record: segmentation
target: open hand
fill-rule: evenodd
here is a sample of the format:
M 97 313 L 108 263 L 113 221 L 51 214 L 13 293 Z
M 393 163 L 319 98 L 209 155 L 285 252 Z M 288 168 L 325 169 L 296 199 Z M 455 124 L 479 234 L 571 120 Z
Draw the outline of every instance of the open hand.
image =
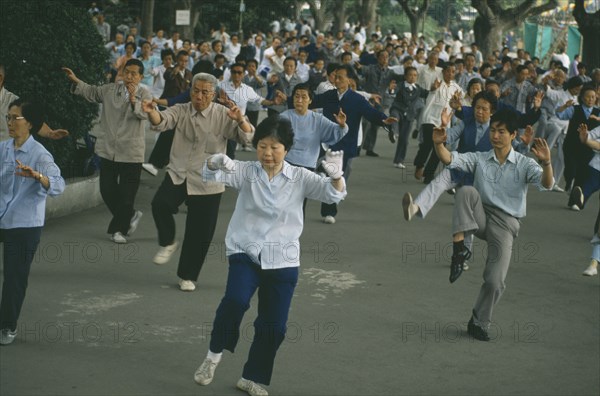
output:
M 16 170 L 15 174 L 19 176 L 38 179 L 39 177 L 39 172 L 37 172 L 30 167 L 26 165 L 23 165 L 20 160 L 16 160 L 17 164 Z
M 588 129 L 586 124 L 584 123 L 582 123 L 578 128 L 579 137 L 581 142 L 585 144 L 588 138 Z
M 446 108 L 447 107 L 444 107 L 441 114 L 441 124 L 440 126 L 445 128 L 446 127 L 449 125 L 452 118 L 453 113 L 452 111 L 448 112 Z
M 345 113 L 343 111 L 341 107 L 336 115 L 335 113 L 334 116 L 338 124 L 342 127 L 343 127 L 346 125 L 346 121 L 347 117 Z
M 534 144 L 531 149 L 537 159 L 543 162 L 550 161 L 551 156 L 550 149 L 545 139 L 539 138 L 534 138 Z

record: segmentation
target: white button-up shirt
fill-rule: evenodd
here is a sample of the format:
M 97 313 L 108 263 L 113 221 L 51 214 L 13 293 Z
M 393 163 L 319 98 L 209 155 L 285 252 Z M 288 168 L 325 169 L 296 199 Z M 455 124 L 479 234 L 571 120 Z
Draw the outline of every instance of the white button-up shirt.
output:
M 339 192 L 333 186 L 330 179 L 318 175 L 304 168 L 292 166 L 284 161 L 282 171 L 270 180 L 259 162 L 248 162 L 234 161 L 235 167 L 233 172 L 211 171 L 205 163 L 203 170 L 203 176 L 207 182 L 220 182 L 239 191 L 237 203 L 226 233 L 226 244 L 227 256 L 238 253 L 246 254 L 263 269 L 276 269 L 300 266 L 300 249 L 299 238 L 302 232 L 304 219 L 302 206 L 305 197 L 327 203 L 338 203 L 347 195 L 346 190 Z

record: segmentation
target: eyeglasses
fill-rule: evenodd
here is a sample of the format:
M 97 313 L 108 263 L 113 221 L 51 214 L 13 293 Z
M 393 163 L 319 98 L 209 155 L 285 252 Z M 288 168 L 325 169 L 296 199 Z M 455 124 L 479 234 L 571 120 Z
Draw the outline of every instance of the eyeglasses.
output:
M 231 74 L 242 74 L 245 72 L 242 70 L 233 70 L 232 69 Z
M 14 122 L 18 120 L 21 120 L 26 118 L 22 116 L 10 115 L 6 115 L 5 118 L 7 123 Z

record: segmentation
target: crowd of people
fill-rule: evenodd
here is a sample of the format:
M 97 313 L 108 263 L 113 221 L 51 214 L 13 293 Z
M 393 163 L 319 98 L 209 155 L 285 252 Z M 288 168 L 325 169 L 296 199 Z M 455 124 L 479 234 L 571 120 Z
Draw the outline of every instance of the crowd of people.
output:
M 111 25 L 95 10 L 93 20 L 110 56 L 106 84 L 96 86 L 85 83 L 66 65 L 63 69 L 75 95 L 102 104 L 100 118 L 103 133 L 97 137 L 95 150 L 100 159 L 100 193 L 112 216 L 106 231 L 114 243 L 127 244 L 144 214 L 134 207 L 142 170 L 156 176 L 166 167 L 164 178 L 152 201 L 152 213 L 160 245 L 153 261 L 160 265 L 169 262 L 178 248 L 174 215 L 184 201 L 188 209 L 177 274 L 181 291 L 193 291 L 215 231 L 221 198 L 226 185 L 240 192 L 226 236 L 229 270 L 225 295 L 216 313 L 208 354 L 194 375 L 196 383 L 208 386 L 225 349 L 234 351 L 239 335 L 239 324 L 258 288 L 259 314 L 255 324 L 256 334 L 238 387 L 252 395 L 267 395 L 262 385 L 269 385 L 276 352 L 284 337 L 287 318 L 300 263 L 269 246 L 298 246 L 308 197 L 322 202 L 321 215 L 324 224 L 334 224 L 356 156 L 377 157 L 376 146 L 380 128 L 397 148 L 390 166 L 406 170 L 409 138 L 417 138 L 420 146 L 413 161 L 415 178 L 426 185 L 414 200 L 408 191 L 402 200 L 405 219 L 424 218 L 443 193 L 456 194 L 452 225 L 453 254 L 450 265 L 450 282 L 455 282 L 468 267 L 473 237 L 484 239 L 491 248 L 484 269 L 484 281 L 467 328 L 471 337 L 487 342 L 493 311 L 503 292 L 513 243 L 526 212 L 527 184 L 534 184 L 542 190 L 568 193 L 567 207 L 579 211 L 600 187 L 600 69 L 593 69 L 589 77 L 586 65 L 559 49 L 545 70 L 539 60 L 520 48 L 514 57 L 507 46 L 483 57 L 476 43 L 463 45 L 461 35 L 441 37 L 433 43 L 423 37 L 412 39 L 358 25 L 341 32 L 315 32 L 307 21 L 272 23 L 270 32 L 255 31 L 242 38 L 222 25 L 204 40 L 194 40 L 160 29 L 150 37 L 140 37 L 138 25 L 111 35 Z M 54 131 L 38 122 L 39 112 L 28 102 L 18 100 L 2 87 L 5 71 L 0 65 L 0 94 L 10 139 L 0 143 L 3 162 L 14 162 L 17 172 L 4 166 L 0 206 L 0 234 L 4 243 L 4 278 L 0 316 L 3 346 L 14 339 L 32 257 L 40 238 L 45 197 L 62 193 L 64 183 L 50 155 L 31 135 L 38 134 L 60 139 L 69 132 Z M 592 239 L 592 260 L 583 275 L 595 276 L 600 258 L 600 216 L 598 212 Z M 24 195 L 36 196 L 36 212 L 24 223 L 20 220 Z M 235 161 L 236 150 L 257 150 L 256 162 Z M 146 162 L 146 137 L 147 125 L 159 136 Z

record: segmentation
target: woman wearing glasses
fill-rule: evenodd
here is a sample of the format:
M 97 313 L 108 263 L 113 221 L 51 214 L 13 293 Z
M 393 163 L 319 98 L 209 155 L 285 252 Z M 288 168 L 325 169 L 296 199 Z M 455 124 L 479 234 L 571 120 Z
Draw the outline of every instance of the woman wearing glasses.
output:
M 47 195 L 56 196 L 62 193 L 65 187 L 65 183 L 51 154 L 31 136 L 37 133 L 43 124 L 43 114 L 36 105 L 26 100 L 18 99 L 10 104 L 6 120 L 8 125 L 10 140 L 0 142 L 0 156 L 3 165 L 0 169 L 0 239 L 4 244 L 3 254 L 4 274 L 0 307 L 0 345 L 10 344 L 17 335 L 17 322 L 25 296 L 31 264 L 39 243 L 45 218 L 45 204 Z

